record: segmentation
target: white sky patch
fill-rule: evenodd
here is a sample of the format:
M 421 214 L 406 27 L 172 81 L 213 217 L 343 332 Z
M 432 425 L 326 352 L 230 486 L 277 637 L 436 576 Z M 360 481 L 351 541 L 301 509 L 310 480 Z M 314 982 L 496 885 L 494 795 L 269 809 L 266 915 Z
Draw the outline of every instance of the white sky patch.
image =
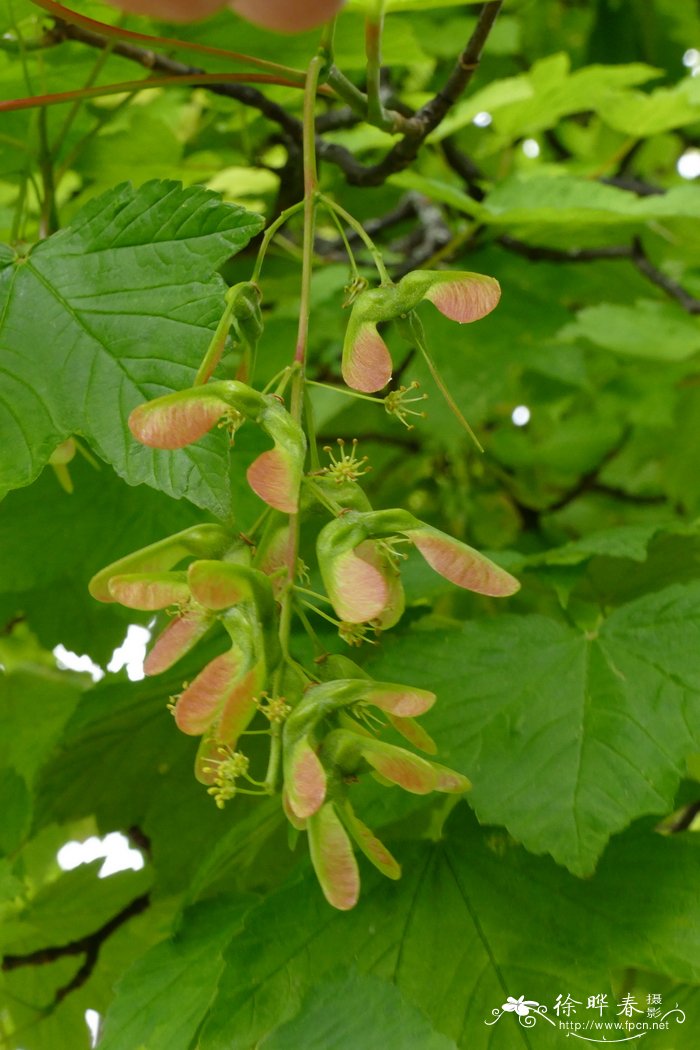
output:
M 527 138 L 522 143 L 521 148 L 526 157 L 532 159 L 537 158 L 540 154 L 540 147 L 536 140 L 531 138 Z
M 487 127 L 491 124 L 493 119 L 491 114 L 486 111 L 481 111 L 474 116 L 472 122 L 478 127 Z
M 513 424 L 520 427 L 525 425 L 530 421 L 531 415 L 530 409 L 524 405 L 520 405 L 515 407 L 511 415 L 511 417 Z
M 700 50 L 694 48 L 690 48 L 685 51 L 682 58 L 683 65 L 687 68 L 692 69 L 697 66 L 700 66 Z
M 130 681 L 137 681 L 144 678 L 143 665 L 146 653 L 146 647 L 151 635 L 150 631 L 146 628 L 133 624 L 128 627 L 127 635 L 122 645 L 114 651 L 111 661 L 107 666 L 107 670 L 114 673 L 125 667 Z
M 99 871 L 98 876 L 103 878 L 123 870 L 141 870 L 144 866 L 144 858 L 142 853 L 131 846 L 126 836 L 119 832 L 111 832 L 102 839 L 96 836 L 92 836 L 83 842 L 68 841 L 57 852 L 57 862 L 62 870 L 67 871 L 100 858 L 104 858 L 104 862 Z
M 96 1047 L 98 1038 L 101 1019 L 100 1013 L 92 1009 L 87 1009 L 85 1012 L 85 1021 L 90 1033 L 91 1047 Z
M 678 159 L 676 167 L 679 175 L 685 179 L 691 180 L 700 176 L 700 150 L 696 149 L 688 149 Z
M 53 649 L 53 653 L 60 668 L 65 669 L 89 673 L 96 682 L 104 677 L 104 671 L 96 664 L 91 659 L 88 655 L 80 655 L 68 650 L 61 643 Z

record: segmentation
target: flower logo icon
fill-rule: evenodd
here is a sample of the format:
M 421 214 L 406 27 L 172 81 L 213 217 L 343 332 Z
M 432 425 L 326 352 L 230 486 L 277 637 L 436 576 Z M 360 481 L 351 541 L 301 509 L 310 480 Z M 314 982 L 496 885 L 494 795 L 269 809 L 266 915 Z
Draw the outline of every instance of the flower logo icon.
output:
M 520 996 L 517 1000 L 509 995 L 506 1003 L 502 1004 L 501 1009 L 505 1012 L 511 1012 L 515 1013 L 519 1016 L 526 1016 L 530 1013 L 530 1009 L 539 1006 L 538 1002 L 530 1000 L 525 1000 L 525 996 Z

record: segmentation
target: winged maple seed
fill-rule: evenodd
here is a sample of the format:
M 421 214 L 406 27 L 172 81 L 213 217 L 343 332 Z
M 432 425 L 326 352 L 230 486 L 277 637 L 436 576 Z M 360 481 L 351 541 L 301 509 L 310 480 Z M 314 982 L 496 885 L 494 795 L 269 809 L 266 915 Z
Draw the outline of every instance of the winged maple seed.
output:
M 387 385 L 392 376 L 392 361 L 390 352 L 376 325 L 408 316 L 423 300 L 428 300 L 445 316 L 459 323 L 468 323 L 481 319 L 496 307 L 500 298 L 500 286 L 494 278 L 480 274 L 450 271 L 414 271 L 404 276 L 397 285 L 386 285 L 362 292 L 355 298 L 345 335 L 342 364 L 343 378 L 349 387 L 367 393 L 379 391 Z
M 263 453 L 248 467 L 247 480 L 254 492 L 270 506 L 285 513 L 296 514 L 306 448 L 305 434 L 276 397 L 261 394 L 238 380 L 216 382 L 163 396 L 135 408 L 129 418 L 129 427 L 135 438 L 146 446 L 168 450 L 180 449 L 200 439 L 223 420 L 225 424 L 237 430 L 247 420 L 255 421 L 274 443 L 274 448 Z
M 259 427 L 272 444 L 247 467 L 247 482 L 268 508 L 246 535 L 216 524 L 196 526 L 126 556 L 97 574 L 89 587 L 97 599 L 156 614 L 167 621 L 145 661 L 146 674 L 161 675 L 186 660 L 188 679 L 167 704 L 181 733 L 199 738 L 194 771 L 220 809 L 240 794 L 273 794 L 281 788 L 282 808 L 294 830 L 307 834 L 311 861 L 326 900 L 341 911 L 353 907 L 359 896 L 360 876 L 355 849 L 389 879 L 400 877 L 400 863 L 355 813 L 348 796 L 363 776 L 421 797 L 436 792 L 461 794 L 470 788 L 468 777 L 433 760 L 438 745 L 418 721 L 436 702 L 435 692 L 408 684 L 377 681 L 347 657 L 322 652 L 309 670 L 292 656 L 291 622 L 295 615 L 317 649 L 320 643 L 307 618 L 310 611 L 335 624 L 342 642 L 354 647 L 398 623 L 406 606 L 400 566 L 414 548 L 435 571 L 457 586 L 491 598 L 513 595 L 520 585 L 508 572 L 481 553 L 400 509 L 375 511 L 357 482 L 370 470 L 366 456 L 357 456 L 357 440 L 326 447 L 331 463 L 304 476 L 307 441 L 298 412 L 288 411 L 281 394 L 292 371 L 285 370 L 276 394 L 262 393 L 238 379 L 208 381 L 222 353 L 225 337 L 213 340 L 194 387 L 165 395 L 134 409 L 128 421 L 132 434 L 142 445 L 175 452 L 223 426 L 233 433 L 245 424 Z M 495 307 L 500 292 L 496 280 L 476 274 L 419 271 L 375 289 L 356 290 L 341 365 L 347 382 L 365 392 L 382 388 L 391 376 L 391 357 L 376 325 L 408 315 L 425 299 L 457 322 L 475 321 Z M 261 331 L 260 291 L 249 281 L 229 291 L 229 306 L 248 366 Z M 326 593 L 309 590 L 314 574 L 299 558 L 299 532 L 315 521 L 319 511 L 332 517 L 317 530 L 317 567 Z M 414 382 L 376 401 L 408 426 L 407 417 L 424 415 L 408 406 L 421 399 Z M 255 776 L 255 752 L 247 753 L 246 739 L 254 735 L 268 742 L 267 774 Z M 398 735 L 416 751 L 383 738 L 386 732 Z M 328 603 L 338 619 L 312 602 Z

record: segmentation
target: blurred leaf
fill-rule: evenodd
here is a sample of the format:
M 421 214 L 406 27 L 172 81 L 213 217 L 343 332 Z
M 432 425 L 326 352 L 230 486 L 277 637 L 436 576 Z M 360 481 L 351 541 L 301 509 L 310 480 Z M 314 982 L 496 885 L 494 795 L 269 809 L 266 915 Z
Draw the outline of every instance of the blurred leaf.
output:
M 582 338 L 616 353 L 648 359 L 673 362 L 686 360 L 700 350 L 700 329 L 695 321 L 679 308 L 668 303 L 649 300 L 639 300 L 633 305 L 626 306 L 603 303 L 585 308 L 579 312 L 574 323 L 564 326 L 558 337 L 567 342 Z
M 485 111 L 491 114 L 498 132 L 510 137 L 536 133 L 556 125 L 561 118 L 569 114 L 590 110 L 606 109 L 611 89 L 632 86 L 658 77 L 661 71 L 640 63 L 613 66 L 593 65 L 571 72 L 569 56 L 563 52 L 537 61 L 528 72 L 515 77 L 497 81 L 458 104 L 441 124 L 433 137 L 438 141 L 471 122 L 477 113 Z M 620 97 L 627 98 L 626 93 L 620 92 Z
M 611 93 L 605 100 L 601 113 L 606 123 L 617 130 L 638 138 L 653 135 L 700 120 L 700 83 L 689 78 L 674 88 L 660 88 L 648 94 L 640 92 Z

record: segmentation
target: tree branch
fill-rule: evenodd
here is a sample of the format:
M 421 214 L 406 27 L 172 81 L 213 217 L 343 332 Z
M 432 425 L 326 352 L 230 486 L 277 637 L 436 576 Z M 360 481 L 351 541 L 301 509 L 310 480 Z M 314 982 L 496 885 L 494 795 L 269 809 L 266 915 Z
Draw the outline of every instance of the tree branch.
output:
M 613 245 L 594 248 L 564 249 L 558 249 L 532 245 L 507 235 L 503 235 L 497 238 L 497 243 L 508 250 L 525 257 L 532 261 L 571 262 L 593 261 L 603 259 L 616 259 L 620 258 L 629 259 L 633 258 L 633 249 L 627 245 Z
M 85 958 L 81 966 L 67 984 L 57 989 L 48 1012 L 55 1008 L 68 994 L 85 984 L 91 975 L 97 962 L 101 947 L 111 934 L 126 922 L 144 911 L 150 903 L 149 895 L 145 894 L 136 898 L 95 932 L 63 945 L 39 949 L 25 955 L 4 955 L 1 970 L 5 972 L 29 965 L 44 965 L 68 956 L 84 954 Z
M 267 98 L 265 94 L 256 88 L 243 84 L 223 84 L 207 84 L 206 88 L 213 93 L 226 97 L 258 110 L 270 120 L 279 125 L 288 136 L 296 141 L 301 141 L 301 122 L 290 114 L 281 106 Z M 200 68 L 190 66 L 150 50 L 122 41 L 109 41 L 113 53 L 139 64 L 149 70 L 176 76 L 198 75 L 206 72 Z M 71 40 L 83 43 L 94 48 L 103 49 L 109 45 L 107 39 L 99 34 L 83 27 L 56 19 L 51 36 L 54 41 Z
M 649 259 L 639 237 L 635 238 L 631 246 L 623 245 L 602 246 L 597 248 L 559 249 L 530 245 L 506 234 L 497 238 L 497 243 L 508 250 L 521 255 L 533 261 L 574 262 L 591 261 L 603 259 L 630 259 L 639 272 L 677 302 L 684 310 L 692 315 L 700 315 L 700 299 L 694 296 L 656 267 Z
M 633 242 L 631 253 L 632 261 L 639 271 L 653 283 L 681 305 L 684 310 L 692 315 L 700 314 L 700 300 L 692 295 L 676 282 L 654 266 L 646 254 L 640 238 L 636 237 Z
M 321 156 L 341 167 L 350 183 L 361 186 L 374 186 L 382 184 L 389 176 L 405 169 L 414 161 L 427 136 L 437 127 L 461 95 L 478 67 L 485 43 L 501 8 L 503 0 L 489 0 L 483 6 L 472 36 L 459 57 L 443 88 L 411 117 L 404 121 L 406 132 L 401 140 L 378 163 L 369 166 L 361 165 L 348 150 L 335 144 L 324 143 L 319 151 Z
M 380 185 L 392 174 L 402 171 L 412 163 L 430 132 L 435 129 L 460 96 L 478 67 L 484 45 L 504 0 L 489 0 L 483 6 L 474 31 L 442 89 L 413 116 L 401 117 L 401 131 L 406 130 L 403 138 L 376 164 L 367 166 L 358 161 L 352 152 L 341 145 L 317 138 L 317 152 L 319 157 L 340 167 L 350 184 L 362 186 Z M 280 126 L 290 140 L 298 144 L 301 140 L 301 122 L 255 88 L 247 85 L 229 84 L 207 84 L 206 88 L 214 93 L 233 99 L 258 110 L 269 119 Z M 184 64 L 150 50 L 122 41 L 113 43 L 114 53 L 138 63 L 148 69 L 176 76 L 204 74 L 204 70 Z M 108 45 L 105 37 L 81 25 L 75 25 L 56 18 L 53 40 L 71 39 L 99 49 Z M 327 118 L 321 125 L 332 123 Z

